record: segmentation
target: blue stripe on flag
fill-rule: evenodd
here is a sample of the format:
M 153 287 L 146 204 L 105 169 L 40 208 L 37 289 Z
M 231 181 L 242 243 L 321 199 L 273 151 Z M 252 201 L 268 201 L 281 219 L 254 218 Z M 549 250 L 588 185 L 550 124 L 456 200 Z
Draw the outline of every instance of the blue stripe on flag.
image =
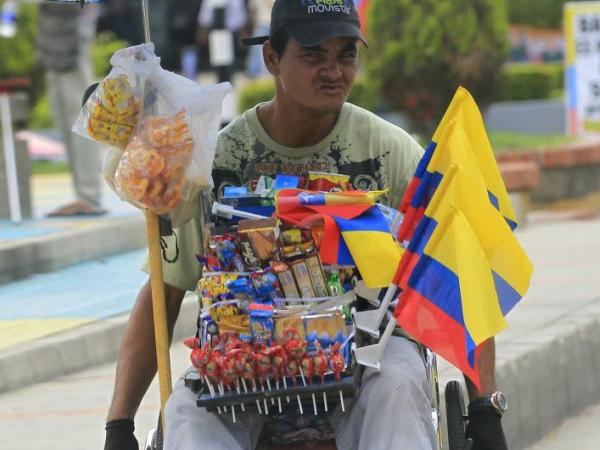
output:
M 378 231 L 388 233 L 390 233 L 389 227 L 386 222 L 385 217 L 379 208 L 374 205 L 358 217 L 353 219 L 345 219 L 338 217 L 334 218 L 341 232 L 364 231 Z
M 505 217 L 505 219 L 507 223 L 513 232 L 517 227 L 519 225 L 515 222 Z
M 318 193 L 300 192 L 299 197 L 301 205 L 308 206 L 313 206 L 324 205 L 326 204 L 325 195 L 322 193 Z
M 407 284 L 423 297 L 430 301 L 459 324 L 465 328 L 459 282 L 458 277 L 450 270 L 436 260 L 427 255 L 423 255 L 415 267 Z
M 428 166 L 430 162 L 437 145 L 435 142 L 431 141 L 428 146 L 423 155 L 420 161 L 415 172 L 415 177 L 422 178 L 425 173 Z
M 410 242 L 408 247 L 408 251 L 418 255 L 422 255 L 425 247 L 429 241 L 431 236 L 433 232 L 437 226 L 437 221 L 429 217 L 424 216 L 421 220 Z
M 521 295 L 508 283 L 499 275 L 494 271 L 492 271 L 494 282 L 500 305 L 503 315 L 505 315 L 521 300 Z
M 500 207 L 498 199 L 492 192 L 488 190 L 488 196 L 491 203 L 497 210 L 500 210 Z
M 467 353 L 467 357 L 469 365 L 473 368 L 475 365 L 475 358 L 476 354 L 475 349 L 476 351 L 476 345 L 474 341 L 470 335 L 467 329 L 465 327 L 465 337 Z
M 425 172 L 411 201 L 411 206 L 417 208 L 428 205 L 443 177 L 443 175 L 437 172 L 432 173 L 430 172 Z
M 352 266 L 356 265 L 344 240 L 342 236 L 340 236 L 339 241 L 338 247 L 337 264 L 340 265 L 345 265 Z

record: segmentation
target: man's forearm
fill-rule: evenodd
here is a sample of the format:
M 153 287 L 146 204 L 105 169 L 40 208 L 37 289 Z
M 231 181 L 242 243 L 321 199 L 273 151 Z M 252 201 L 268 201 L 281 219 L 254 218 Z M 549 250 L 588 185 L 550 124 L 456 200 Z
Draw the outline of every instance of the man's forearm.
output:
M 476 398 L 488 395 L 496 391 L 495 368 L 495 340 L 493 337 L 483 343 L 477 360 L 479 368 L 481 390 L 478 390 L 476 386 L 466 377 L 465 378 L 469 399 L 472 400 Z

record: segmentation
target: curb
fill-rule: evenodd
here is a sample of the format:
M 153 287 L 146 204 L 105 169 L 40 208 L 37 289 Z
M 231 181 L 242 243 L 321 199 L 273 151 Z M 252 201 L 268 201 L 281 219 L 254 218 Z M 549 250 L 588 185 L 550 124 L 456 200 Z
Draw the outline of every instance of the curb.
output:
M 0 353 L 0 393 L 21 388 L 73 373 L 116 360 L 118 350 L 129 316 L 125 314 L 79 327 L 68 331 L 52 335 Z M 173 337 L 173 343 L 190 335 L 190 331 L 196 328 L 197 304 L 194 295 L 188 294 L 183 302 Z
M 64 267 L 81 262 L 98 258 L 139 249 L 146 245 L 145 223 L 142 216 L 117 219 L 111 219 L 79 229 L 69 229 L 52 235 L 26 239 L 0 249 L 0 284 L 8 283 L 35 274 L 55 271 Z
M 496 376 L 498 388 L 506 394 L 509 404 L 509 410 L 502 420 L 509 448 L 513 450 L 525 449 L 544 437 L 568 418 L 576 415 L 600 400 L 600 297 L 580 310 L 568 313 L 552 323 L 533 330 L 527 335 L 509 339 L 497 339 L 497 361 Z M 440 393 L 443 403 L 443 390 L 447 382 L 454 379 L 460 380 L 466 397 L 466 390 L 462 377 L 457 370 L 438 358 L 438 366 L 440 370 Z

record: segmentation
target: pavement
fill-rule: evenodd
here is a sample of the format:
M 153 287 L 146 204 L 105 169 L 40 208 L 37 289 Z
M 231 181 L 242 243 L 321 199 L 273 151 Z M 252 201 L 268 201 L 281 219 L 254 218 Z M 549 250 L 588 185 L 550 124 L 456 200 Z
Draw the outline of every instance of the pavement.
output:
M 45 213 L 74 199 L 69 175 L 33 176 L 32 183 L 34 217 L 18 225 L 0 220 L 0 425 L 19 437 L 19 418 L 59 439 L 62 431 L 53 421 L 59 416 L 103 418 L 109 399 L 117 348 L 137 292 L 147 276 L 138 270 L 145 257 L 145 225 L 141 212 L 121 200 L 106 187 L 104 203 L 109 212 L 106 216 L 91 218 L 47 219 Z M 510 411 L 504 419 L 510 449 L 525 449 L 557 428 L 564 421 L 600 401 L 600 246 L 600 209 L 596 201 L 584 214 L 550 210 L 530 213 L 527 224 L 516 232 L 534 265 L 535 270 L 528 294 L 508 317 L 509 327 L 497 336 L 497 385 L 508 395 Z M 184 303 L 175 334 L 176 341 L 194 332 L 196 305 L 192 295 Z M 142 431 L 154 423 L 158 403 L 154 387 L 142 407 Z M 442 388 L 449 379 L 461 379 L 459 372 L 439 359 L 440 384 Z M 83 399 L 68 394 L 74 385 L 86 386 L 90 395 Z M 178 362 L 173 373 L 185 365 L 185 349 L 176 346 L 174 353 Z M 72 446 L 62 444 L 60 448 L 80 448 L 76 442 Z M 21 437 L 29 432 L 23 427 Z M 566 448 L 586 448 L 574 445 Z
M 571 449 L 584 450 L 597 450 L 600 442 L 600 432 L 598 429 L 598 424 L 600 420 L 600 403 L 597 403 L 580 414 L 567 420 L 558 428 L 549 434 L 543 439 L 526 450 L 567 450 Z

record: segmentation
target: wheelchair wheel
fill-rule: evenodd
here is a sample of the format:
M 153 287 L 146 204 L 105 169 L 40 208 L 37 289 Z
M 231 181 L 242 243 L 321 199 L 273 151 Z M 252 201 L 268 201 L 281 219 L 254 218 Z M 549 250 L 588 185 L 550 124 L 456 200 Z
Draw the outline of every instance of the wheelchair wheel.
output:
M 465 430 L 464 407 L 464 403 L 462 391 L 460 384 L 456 381 L 451 381 L 445 386 L 446 418 L 449 450 L 463 450 L 465 447 Z

